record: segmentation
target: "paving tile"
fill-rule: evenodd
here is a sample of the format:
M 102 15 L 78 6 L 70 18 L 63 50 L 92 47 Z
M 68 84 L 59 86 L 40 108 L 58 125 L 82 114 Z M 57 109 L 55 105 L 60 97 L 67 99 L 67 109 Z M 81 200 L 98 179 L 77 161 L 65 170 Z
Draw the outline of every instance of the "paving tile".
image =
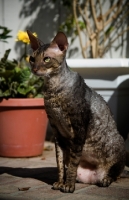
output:
M 129 190 L 129 178 L 119 178 L 117 181 L 112 183 L 111 186 L 112 187 L 117 187 L 128 188 Z
M 30 187 L 31 188 L 37 187 L 41 185 L 42 186 L 46 185 L 47 184 L 43 182 L 33 178 L 24 178 L 19 181 L 14 183 L 13 185 L 17 187 L 18 188 Z
M 65 194 L 57 190 L 52 190 L 50 185 L 49 185 L 35 189 L 31 190 L 31 189 L 25 192 L 21 192 L 18 194 L 16 195 L 21 196 L 22 193 L 22 197 L 31 198 L 33 200 L 41 200 L 39 199 L 44 200 L 53 200 L 63 196 L 65 196 L 68 194 Z
M 20 158 L 22 159 L 16 158 L 8 158 L 8 161 L 7 158 L 1 157 L 0 160 L 0 166 L 8 167 L 12 168 L 10 167 L 15 168 L 13 167 L 17 168 L 23 166 L 21 167 L 26 167 L 28 165 L 28 161 L 27 158 Z M 5 165 L 3 161 L 5 158 L 6 160 Z
M 4 157 L 0 157 L 0 166 L 4 166 L 8 165 L 9 159 Z
M 97 195 L 91 194 L 93 195 L 81 194 L 76 194 L 72 193 L 74 194 L 70 194 L 66 196 L 60 197 L 56 200 L 109 200 L 109 197 L 106 197 L 105 195 L 105 197 Z M 114 198 L 116 197 L 111 197 L 110 200 L 121 200 L 123 199 Z
M 0 157 L 0 200 L 70 200 L 110 200 L 129 200 L 129 178 L 119 178 L 116 182 L 112 183 L 110 187 L 106 188 L 101 188 L 94 185 L 90 185 L 86 184 L 76 183 L 76 189 L 73 194 L 67 193 L 63 193 L 57 190 L 51 190 L 52 185 L 57 179 L 57 168 L 55 155 L 54 144 L 46 143 L 46 146 L 51 144 L 53 148 L 50 152 L 45 150 L 41 156 L 29 158 L 6 158 Z M 18 188 L 24 188 L 29 187 L 29 190 L 23 191 L 19 191 Z M 129 168 L 125 169 L 129 171 Z
M 0 195 L 3 194 L 10 194 L 16 192 L 18 189 L 16 186 L 8 184 L 4 185 L 1 185 L 0 188 Z
M 0 185 L 9 184 L 14 183 L 21 179 L 22 178 L 17 177 L 7 174 L 3 174 L 1 175 L 0 176 Z
M 103 187 L 99 187 L 95 186 L 97 187 L 88 188 L 82 191 L 81 189 L 81 194 L 85 194 L 89 195 L 90 194 L 94 195 L 98 195 L 102 194 L 100 195 L 104 197 L 108 196 L 108 198 L 114 197 L 115 198 L 119 197 L 120 199 L 124 198 L 127 199 L 125 198 L 129 199 L 129 189 L 125 188 L 111 187 L 101 188 Z
M 75 191 L 77 191 L 84 188 L 89 187 L 89 184 L 77 183 L 75 185 L 76 190 L 75 188 Z

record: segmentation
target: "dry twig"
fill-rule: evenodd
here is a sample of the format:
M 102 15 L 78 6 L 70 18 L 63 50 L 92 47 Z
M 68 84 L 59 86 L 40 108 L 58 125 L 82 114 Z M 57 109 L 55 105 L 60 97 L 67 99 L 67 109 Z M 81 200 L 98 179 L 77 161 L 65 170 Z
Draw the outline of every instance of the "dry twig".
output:
M 102 6 L 101 0 L 87 0 L 83 6 L 80 5 L 77 1 L 78 0 L 73 0 L 73 12 L 74 16 L 80 44 L 82 52 L 83 57 L 86 58 L 88 54 L 88 50 L 91 52 L 89 57 L 95 58 L 104 56 L 105 52 L 110 49 L 112 45 L 118 38 L 119 37 L 123 36 L 125 32 L 127 32 L 129 29 L 125 20 L 126 19 L 128 18 L 129 14 L 128 4 L 129 4 L 127 0 L 120 0 L 114 1 L 104 13 L 103 4 Z M 81 16 L 83 23 L 84 21 L 85 27 L 86 37 L 87 39 L 85 45 L 83 42 L 82 35 L 82 31 L 80 28 L 78 18 L 80 19 Z M 124 30 L 121 30 L 122 24 L 124 24 Z

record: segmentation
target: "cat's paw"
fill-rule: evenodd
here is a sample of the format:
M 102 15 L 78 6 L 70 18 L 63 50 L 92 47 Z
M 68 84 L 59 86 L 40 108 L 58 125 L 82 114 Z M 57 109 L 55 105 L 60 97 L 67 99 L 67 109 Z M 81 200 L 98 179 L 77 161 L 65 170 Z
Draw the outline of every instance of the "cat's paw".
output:
M 73 193 L 75 189 L 75 184 L 73 183 L 67 183 L 63 184 L 64 185 L 60 188 L 60 192 L 61 191 L 65 193 Z
M 113 179 L 110 177 L 106 177 L 104 178 L 100 181 L 99 181 L 97 185 L 101 187 L 107 187 L 112 183 Z
M 56 190 L 60 190 L 63 186 L 63 182 L 55 182 L 53 185 L 52 189 Z

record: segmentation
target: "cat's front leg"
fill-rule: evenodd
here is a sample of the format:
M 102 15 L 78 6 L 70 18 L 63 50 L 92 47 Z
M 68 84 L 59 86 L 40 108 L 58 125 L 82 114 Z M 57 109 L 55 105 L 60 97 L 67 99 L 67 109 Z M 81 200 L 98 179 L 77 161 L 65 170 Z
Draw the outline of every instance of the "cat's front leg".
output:
M 77 173 L 77 168 L 79 164 L 81 155 L 82 153 L 82 151 L 77 152 L 70 149 L 70 161 L 68 165 L 68 168 L 66 174 L 66 181 L 62 188 L 60 190 L 63 192 L 69 193 L 73 193 L 75 189 L 75 185 Z
M 55 139 L 55 144 L 56 156 L 58 171 L 58 182 L 55 182 L 53 185 L 53 189 L 58 190 L 59 190 L 63 187 L 64 183 L 65 169 L 64 160 L 63 158 L 64 154 L 63 156 L 63 151 L 59 145 L 58 146 L 58 142 L 56 138 Z

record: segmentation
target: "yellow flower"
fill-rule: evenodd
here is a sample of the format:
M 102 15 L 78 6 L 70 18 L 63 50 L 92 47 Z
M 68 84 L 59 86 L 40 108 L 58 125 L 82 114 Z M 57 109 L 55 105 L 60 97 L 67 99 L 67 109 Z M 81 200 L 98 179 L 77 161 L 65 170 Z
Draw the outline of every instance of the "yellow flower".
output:
M 17 35 L 16 41 L 21 41 L 27 44 L 31 43 L 30 42 L 27 32 L 22 31 L 20 30 Z M 37 37 L 37 34 L 35 33 L 32 34 L 36 37 Z
M 25 58 L 28 63 L 29 61 L 30 56 L 28 56 Z

